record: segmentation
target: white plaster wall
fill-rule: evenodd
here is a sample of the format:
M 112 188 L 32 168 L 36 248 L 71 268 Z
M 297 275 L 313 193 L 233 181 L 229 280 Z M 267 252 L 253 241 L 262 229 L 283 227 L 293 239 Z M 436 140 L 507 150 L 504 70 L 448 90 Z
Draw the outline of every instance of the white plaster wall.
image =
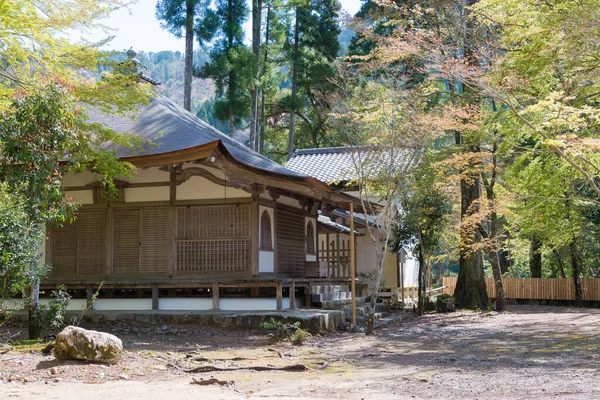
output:
M 261 250 L 259 253 L 259 272 L 270 273 L 274 273 L 274 267 L 275 263 L 274 258 L 274 252 Z M 270 218 L 271 222 L 271 242 L 274 246 L 275 242 L 275 225 L 274 212 L 273 208 L 263 206 L 259 206 L 259 224 L 260 224 L 262 215 L 265 210 L 269 213 Z M 259 227 L 259 232 L 263 228 Z
M 411 252 L 407 250 L 407 254 L 406 259 L 403 270 L 404 276 L 404 287 L 418 287 L 418 272 L 419 264 L 417 259 Z
M 208 310 L 212 309 L 212 298 L 163 298 L 159 300 L 159 310 Z
M 78 190 L 74 191 L 65 191 L 65 195 L 72 198 L 75 202 L 82 204 L 92 204 L 94 203 L 93 194 L 93 190 Z
M 77 174 L 71 173 L 67 173 L 63 178 L 62 182 L 63 186 L 84 186 L 96 182 L 96 177 L 95 179 L 96 174 L 88 171 L 85 171 Z
M 317 237 L 317 223 L 316 218 L 309 217 L 305 217 L 305 238 L 307 234 L 308 221 L 312 221 L 313 229 L 313 241 L 315 241 L 315 254 L 310 254 L 306 253 L 305 260 L 310 262 L 315 261 L 317 261 L 317 257 L 316 252 L 318 248 L 318 244 L 316 243 Z M 305 243 L 305 250 L 307 245 Z
M 274 251 L 259 251 L 259 273 L 273 273 L 275 269 L 274 266 L 275 265 L 274 258 Z
M 152 298 L 143 298 L 141 299 L 98 299 L 94 302 L 93 309 L 101 311 L 108 310 L 152 310 Z
M 200 176 L 194 176 L 177 187 L 177 200 L 192 200 L 213 199 L 236 198 L 247 198 L 251 197 L 251 194 L 242 190 L 218 185 Z
M 137 168 L 133 179 L 119 178 L 120 180 L 124 180 L 135 183 L 161 182 L 168 182 L 170 179 L 170 175 L 169 171 L 165 171 L 161 170 L 157 167 L 152 167 L 150 168 Z
M 80 311 L 86 309 L 87 305 L 87 300 L 83 299 L 71 299 L 66 309 L 68 311 Z M 15 311 L 24 309 L 24 301 L 21 299 L 7 299 L 4 303 L 7 309 Z M 45 298 L 39 300 L 39 304 L 48 305 L 51 299 Z
M 376 263 L 377 261 L 375 245 L 372 240 L 368 235 L 357 237 L 357 247 L 356 252 L 357 262 L 356 269 L 357 273 L 376 271 Z M 398 276 L 399 270 L 396 262 L 397 260 L 396 254 L 389 251 L 384 262 L 383 275 L 382 277 L 385 288 L 395 288 L 398 284 Z
M 153 187 L 131 188 L 124 188 L 124 196 L 125 202 L 139 202 L 162 201 L 169 201 L 169 186 L 163 186 L 159 187 Z

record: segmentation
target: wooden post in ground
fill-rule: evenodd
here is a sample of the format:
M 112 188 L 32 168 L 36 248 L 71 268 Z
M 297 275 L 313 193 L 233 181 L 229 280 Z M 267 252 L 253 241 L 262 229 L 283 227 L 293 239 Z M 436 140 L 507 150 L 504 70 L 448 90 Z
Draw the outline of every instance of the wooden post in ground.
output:
M 215 282 L 213 282 L 212 287 L 212 309 L 214 310 L 218 310 L 219 308 L 219 288 L 217 283 Z
M 158 310 L 159 308 L 159 291 L 157 286 L 153 284 L 152 289 L 152 309 L 154 310 Z
M 350 203 L 350 265 L 351 285 L 352 307 L 352 324 L 355 325 L 356 323 L 356 302 L 355 279 L 355 255 L 354 251 L 355 247 L 354 222 L 354 214 L 353 205 L 354 204 Z
M 292 280 L 290 284 L 289 291 L 289 297 L 290 305 L 290 309 L 295 309 L 295 281 Z
M 277 282 L 276 285 L 276 309 L 278 310 L 282 310 L 283 306 L 282 295 L 282 284 L 281 282 Z

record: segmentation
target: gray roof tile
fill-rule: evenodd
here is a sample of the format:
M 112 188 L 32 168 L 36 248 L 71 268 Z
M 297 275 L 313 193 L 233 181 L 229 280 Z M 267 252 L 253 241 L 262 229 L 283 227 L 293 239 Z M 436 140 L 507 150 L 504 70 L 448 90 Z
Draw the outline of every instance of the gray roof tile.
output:
M 118 132 L 126 132 L 144 140 L 152 140 L 152 145 L 145 143 L 141 152 L 133 153 L 131 149 L 122 147 L 115 149 L 119 157 L 140 156 L 158 154 L 190 148 L 214 142 L 220 140 L 233 157 L 244 164 L 267 171 L 298 177 L 309 176 L 289 169 L 265 157 L 222 133 L 165 97 L 159 95 L 152 99 L 148 105 L 140 108 L 139 112 L 133 119 L 127 116 L 107 115 L 96 109 L 88 109 L 89 122 L 98 122 Z

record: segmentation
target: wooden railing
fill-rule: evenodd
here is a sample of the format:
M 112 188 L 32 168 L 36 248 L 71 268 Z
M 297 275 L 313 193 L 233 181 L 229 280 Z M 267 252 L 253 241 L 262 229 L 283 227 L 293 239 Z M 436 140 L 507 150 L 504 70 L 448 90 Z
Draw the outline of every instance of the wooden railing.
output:
M 504 278 L 504 287 L 506 298 L 513 299 L 565 300 L 575 300 L 575 291 L 573 279 L 568 278 Z M 581 279 L 582 297 L 583 301 L 600 301 L 600 279 Z M 444 292 L 453 296 L 456 285 L 457 277 L 443 277 Z M 489 298 L 496 298 L 496 292 L 494 282 L 492 278 L 486 278 L 486 287 Z

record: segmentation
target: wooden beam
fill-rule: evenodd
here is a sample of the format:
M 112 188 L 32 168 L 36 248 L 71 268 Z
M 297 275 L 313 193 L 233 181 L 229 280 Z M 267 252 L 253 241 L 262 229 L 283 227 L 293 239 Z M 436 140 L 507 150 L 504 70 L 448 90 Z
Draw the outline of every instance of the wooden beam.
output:
M 283 308 L 283 303 L 282 286 L 281 282 L 277 282 L 276 285 L 276 301 L 277 307 L 276 305 L 277 310 L 282 310 Z
M 349 204 L 350 216 L 350 265 L 351 285 L 352 307 L 352 324 L 355 325 L 356 323 L 356 298 L 355 275 L 355 246 L 354 221 L 354 217 L 353 204 L 351 203 Z
M 217 310 L 219 309 L 219 286 L 217 282 L 213 282 L 215 283 L 212 283 L 212 309 Z

